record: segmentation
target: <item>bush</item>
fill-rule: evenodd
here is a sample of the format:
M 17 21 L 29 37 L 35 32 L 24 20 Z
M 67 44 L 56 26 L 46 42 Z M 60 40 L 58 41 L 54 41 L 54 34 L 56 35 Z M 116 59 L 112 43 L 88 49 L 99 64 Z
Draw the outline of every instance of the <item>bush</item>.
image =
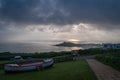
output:
M 53 58 L 55 62 L 56 63 L 57 62 L 61 62 L 70 61 L 74 60 L 72 58 L 72 56 L 68 55 L 64 56 L 55 57 Z
M 104 51 L 102 49 L 96 48 L 91 49 L 93 48 L 89 49 L 81 50 L 78 51 L 81 56 L 94 55 L 98 54 L 102 54 Z
M 67 52 L 61 51 L 63 52 L 53 52 L 39 53 L 28 53 L 30 54 L 26 53 L 13 53 L 15 54 L 11 53 L 0 53 L 0 60 L 10 60 L 10 58 L 13 58 L 15 56 L 22 56 L 24 58 L 28 57 L 29 55 L 29 57 L 38 58 L 50 58 L 60 56 L 67 55 L 71 55 L 70 52 L 65 51 Z
M 120 57 L 117 57 L 116 55 L 119 55 L 115 53 L 114 54 L 103 54 L 103 55 L 98 55 L 98 56 L 96 56 L 96 58 L 99 61 L 103 63 L 109 65 L 112 67 L 120 71 Z M 119 54 L 120 55 L 120 54 Z

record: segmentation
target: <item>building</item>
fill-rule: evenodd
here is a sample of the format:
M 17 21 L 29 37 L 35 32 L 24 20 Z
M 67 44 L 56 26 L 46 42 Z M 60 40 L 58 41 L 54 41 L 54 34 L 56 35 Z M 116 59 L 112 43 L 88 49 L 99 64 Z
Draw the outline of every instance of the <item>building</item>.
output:
M 120 49 L 120 44 L 112 44 L 108 43 L 110 44 L 104 44 L 102 45 L 102 49 L 106 50 L 107 49 Z

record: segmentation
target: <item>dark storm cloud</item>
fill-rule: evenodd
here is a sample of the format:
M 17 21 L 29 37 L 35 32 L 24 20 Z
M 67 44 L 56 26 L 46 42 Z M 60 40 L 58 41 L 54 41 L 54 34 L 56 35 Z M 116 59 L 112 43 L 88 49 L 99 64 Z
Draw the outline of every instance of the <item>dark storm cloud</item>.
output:
M 81 22 L 88 23 L 97 24 L 99 25 L 104 24 L 104 28 L 106 26 L 105 24 L 118 25 L 120 25 L 120 0 L 0 0 L 0 27 L 5 27 L 2 22 L 7 23 L 12 23 L 20 25 L 21 24 L 29 25 L 34 24 L 51 24 L 60 25 L 73 24 L 77 24 Z M 109 26 L 107 25 L 108 27 L 112 28 L 112 26 Z M 119 28 L 119 26 L 116 26 L 116 28 Z
M 47 24 L 55 22 L 55 24 L 57 20 L 58 22 L 59 20 L 62 21 L 62 17 L 65 16 L 54 8 L 57 6 L 54 6 L 56 2 L 54 1 L 56 0 L 2 0 L 1 3 L 0 14 L 1 20 L 9 21 L 18 22 L 16 23 L 31 24 Z M 58 20 L 57 19 L 58 17 Z
M 72 21 L 80 22 L 78 21 L 93 22 L 108 22 L 108 23 L 110 22 L 115 23 L 119 23 L 120 21 L 120 15 L 119 17 L 120 11 L 120 0 L 71 0 L 69 1 L 65 0 L 61 0 L 63 1 L 59 0 L 61 1 L 63 5 L 62 6 L 71 13 L 70 17 L 74 20 Z

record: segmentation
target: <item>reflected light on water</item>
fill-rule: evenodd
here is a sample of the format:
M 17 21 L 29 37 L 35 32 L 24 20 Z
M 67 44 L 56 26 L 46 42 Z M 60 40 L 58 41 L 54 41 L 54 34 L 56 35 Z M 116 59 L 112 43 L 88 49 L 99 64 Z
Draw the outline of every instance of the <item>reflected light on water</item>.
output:
M 82 47 L 65 47 L 65 50 L 68 51 L 76 50 L 83 49 Z

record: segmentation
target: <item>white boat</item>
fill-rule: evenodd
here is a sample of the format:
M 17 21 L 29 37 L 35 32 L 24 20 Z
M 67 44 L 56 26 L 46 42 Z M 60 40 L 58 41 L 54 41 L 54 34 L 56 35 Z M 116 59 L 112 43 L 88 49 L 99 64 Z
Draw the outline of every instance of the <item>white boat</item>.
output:
M 4 71 L 7 72 L 13 72 L 26 71 L 36 70 L 40 70 L 42 68 L 50 67 L 54 64 L 54 60 L 52 58 L 50 59 L 37 60 L 29 61 L 19 62 L 15 63 L 7 64 L 4 65 Z

